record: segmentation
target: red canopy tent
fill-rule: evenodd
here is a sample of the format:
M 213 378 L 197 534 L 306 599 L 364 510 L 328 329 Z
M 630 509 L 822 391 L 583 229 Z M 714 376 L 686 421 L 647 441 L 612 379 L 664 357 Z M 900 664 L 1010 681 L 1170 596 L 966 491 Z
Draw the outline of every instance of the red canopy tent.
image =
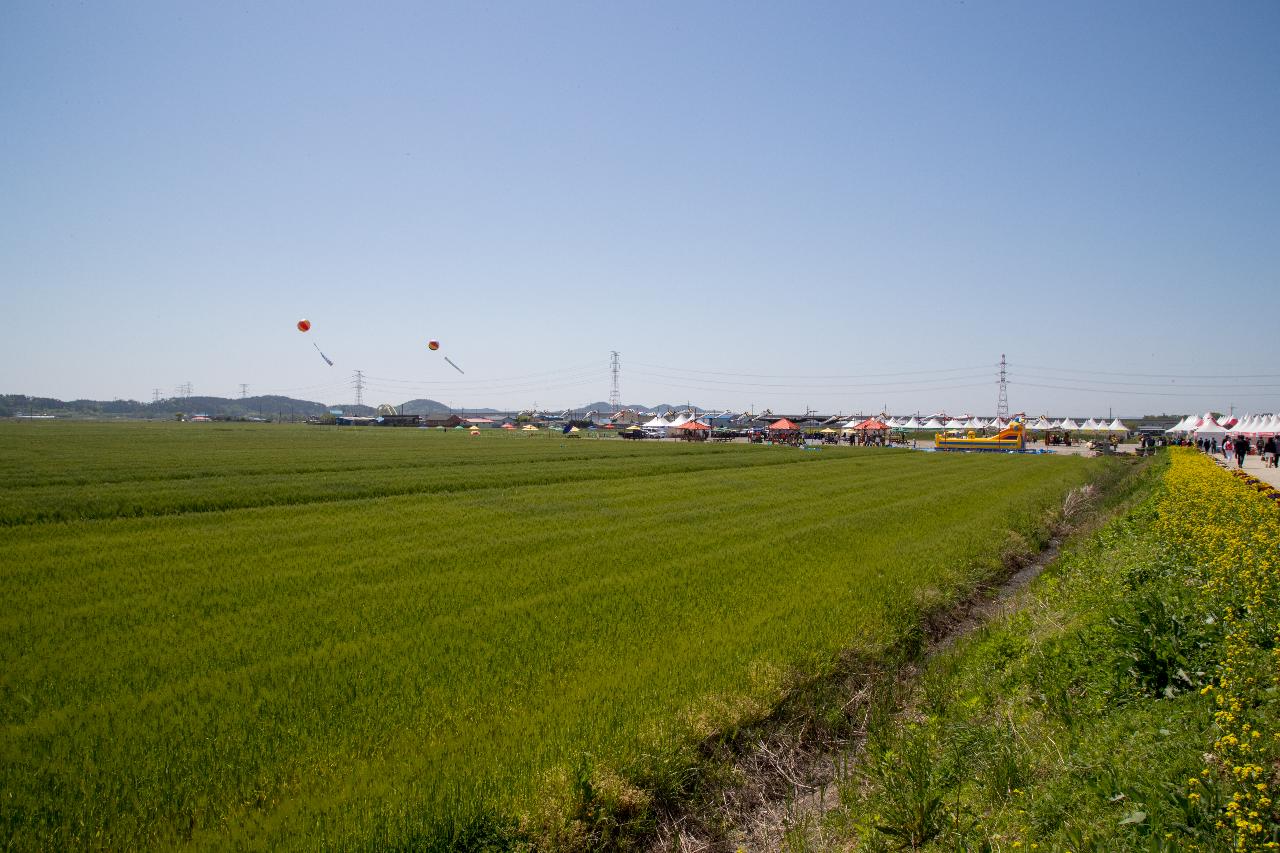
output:
M 768 427 L 769 431 L 797 431 L 799 426 L 784 417 Z
M 886 423 L 874 418 L 869 418 L 852 427 L 851 430 L 862 431 L 881 431 L 891 429 Z

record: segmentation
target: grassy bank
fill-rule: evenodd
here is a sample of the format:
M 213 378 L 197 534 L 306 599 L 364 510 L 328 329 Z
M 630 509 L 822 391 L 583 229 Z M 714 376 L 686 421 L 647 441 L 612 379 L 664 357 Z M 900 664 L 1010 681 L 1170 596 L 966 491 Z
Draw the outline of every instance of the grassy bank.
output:
M 841 806 L 827 820 L 828 837 L 861 849 L 1088 850 L 1140 849 L 1264 850 L 1280 844 L 1280 815 L 1273 799 L 1280 753 L 1280 650 L 1280 516 L 1273 502 L 1192 451 L 1175 450 L 1151 483 L 1132 492 L 1133 505 L 1098 532 L 1072 545 L 1035 585 L 1024 607 L 930 660 L 903 700 L 906 711 L 883 714 L 872 728 L 858 771 L 841 786 Z

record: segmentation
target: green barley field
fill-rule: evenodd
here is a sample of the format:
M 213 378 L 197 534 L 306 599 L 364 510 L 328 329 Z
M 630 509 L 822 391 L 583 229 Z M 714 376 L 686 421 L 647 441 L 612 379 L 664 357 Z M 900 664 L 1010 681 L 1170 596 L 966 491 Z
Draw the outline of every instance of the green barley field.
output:
M 1011 543 L 1036 537 L 1067 491 L 1100 475 L 1112 461 L 1077 458 L 923 454 L 892 450 L 675 444 L 512 434 L 228 424 L 3 422 L 0 433 L 0 848 L 20 849 L 113 848 L 422 849 L 476 846 L 495 827 L 527 827 L 568 779 L 619 777 L 644 789 L 685 772 L 688 746 L 783 697 L 788 685 L 829 668 L 842 653 L 876 654 L 904 636 L 925 613 L 995 570 Z

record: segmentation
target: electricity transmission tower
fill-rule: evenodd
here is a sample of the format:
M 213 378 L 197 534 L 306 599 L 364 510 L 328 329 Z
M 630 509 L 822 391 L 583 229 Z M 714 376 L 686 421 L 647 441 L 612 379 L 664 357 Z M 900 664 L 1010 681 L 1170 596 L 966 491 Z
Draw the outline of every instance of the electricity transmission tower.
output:
M 161 400 L 161 389 L 157 388 L 153 388 L 153 404 L 158 404 Z
M 1009 408 L 1007 396 L 1007 391 L 1006 360 L 1005 355 L 1002 352 L 998 384 L 999 390 L 997 409 L 997 417 L 1007 421 L 1009 414 Z
M 353 386 L 355 390 L 355 405 L 359 406 L 363 405 L 363 399 L 364 381 L 362 371 L 356 369 L 353 380 Z
M 619 384 L 620 364 L 618 351 L 611 351 L 611 368 L 612 382 L 609 403 L 615 414 L 620 410 L 620 395 Z
M 245 383 L 240 383 L 240 398 L 243 399 L 247 398 L 247 393 L 248 385 Z

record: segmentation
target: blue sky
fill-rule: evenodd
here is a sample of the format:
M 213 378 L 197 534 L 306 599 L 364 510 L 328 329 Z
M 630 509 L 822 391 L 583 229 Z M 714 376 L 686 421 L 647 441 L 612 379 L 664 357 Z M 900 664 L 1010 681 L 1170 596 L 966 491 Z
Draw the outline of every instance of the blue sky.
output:
M 1084 414 L 1280 409 L 1280 57 L 1280 3 L 701 3 L 5 4 L 0 19 L 0 275 L 0 393 L 144 400 L 189 381 L 197 395 L 280 392 L 330 402 L 350 401 L 352 371 L 365 371 L 370 403 L 430 397 L 461 406 L 572 406 L 609 397 L 609 351 L 621 351 L 623 401 L 784 410 L 994 412 L 996 362 L 1008 353 L 1012 410 Z M 293 329 L 300 316 L 315 324 L 306 336 Z

